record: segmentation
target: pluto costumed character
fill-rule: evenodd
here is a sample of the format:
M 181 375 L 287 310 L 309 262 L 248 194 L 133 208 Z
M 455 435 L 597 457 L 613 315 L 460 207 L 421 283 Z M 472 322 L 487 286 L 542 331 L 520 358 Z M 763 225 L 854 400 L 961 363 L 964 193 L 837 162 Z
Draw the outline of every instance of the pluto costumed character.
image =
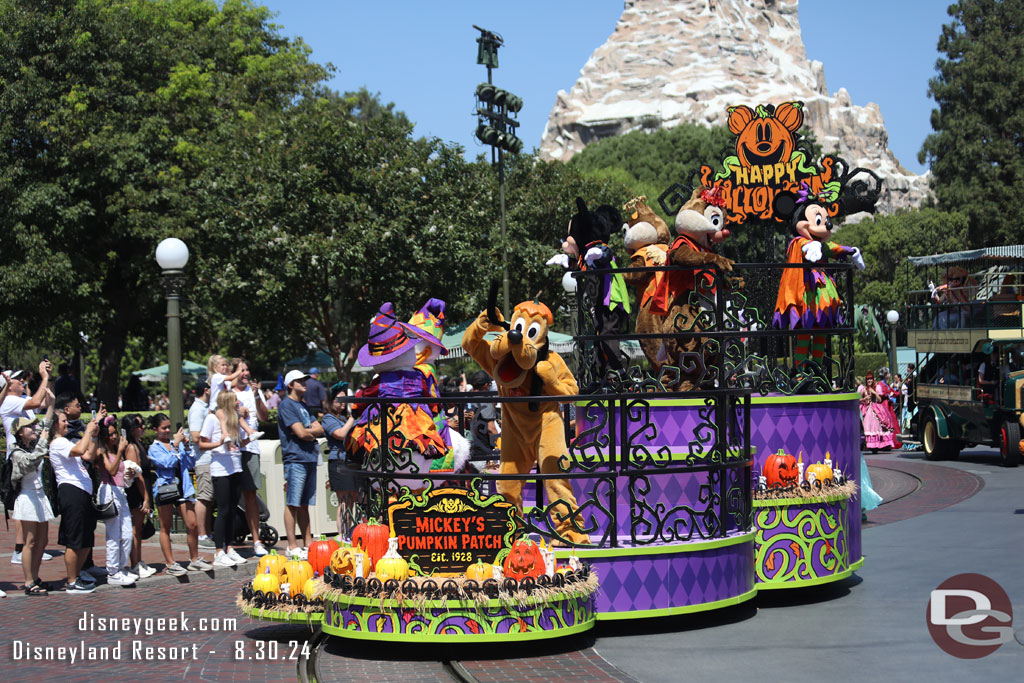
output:
M 697 187 L 676 215 L 674 225 L 677 237 L 668 249 L 668 264 L 695 269 L 669 272 L 659 279 L 650 298 L 650 305 L 641 309 L 637 322 L 637 331 L 668 334 L 684 332 L 699 332 L 702 328 L 702 303 L 691 303 L 691 293 L 698 291 L 706 298 L 716 296 L 715 280 L 710 271 L 713 265 L 725 273 L 732 270 L 733 261 L 714 252 L 713 247 L 729 236 L 722 207 L 726 202 L 717 189 Z M 656 373 L 665 365 L 675 365 L 681 369 L 680 391 L 692 389 L 703 373 L 696 362 L 684 364 L 682 354 L 700 353 L 702 338 L 691 337 L 682 340 L 671 338 L 646 340 L 642 346 Z M 696 270 L 703 267 L 708 268 L 707 273 Z
M 836 192 L 831 192 L 814 195 L 806 183 L 801 183 L 800 193 L 779 192 L 773 200 L 773 210 L 776 217 L 788 222 L 794 236 L 787 249 L 786 264 L 826 264 L 829 257 L 849 257 L 858 269 L 865 269 L 865 264 L 858 248 L 843 246 L 831 241 L 833 225 L 827 207 L 836 200 Z M 826 270 L 815 268 L 785 268 L 782 275 L 773 318 L 773 326 L 782 329 L 825 329 L 841 325 L 841 301 L 835 282 Z M 794 351 L 794 360 L 798 370 L 810 359 L 820 366 L 824 353 L 826 338 L 822 335 L 801 334 L 797 336 Z
M 578 393 L 577 382 L 561 357 L 548 349 L 548 331 L 553 322 L 552 312 L 543 303 L 527 301 L 515 306 L 510 323 L 505 323 L 502 314 L 494 307 L 480 314 L 464 333 L 462 344 L 464 349 L 496 382 L 500 397 L 545 396 L 572 396 Z M 502 404 L 501 474 L 526 474 L 538 463 L 541 474 L 559 473 L 559 459 L 568 453 L 558 400 L 536 402 L 510 402 Z M 578 530 L 583 528 L 582 520 L 576 512 L 578 506 L 570 485 L 563 479 L 545 479 L 545 495 L 550 503 L 551 522 L 560 538 L 572 543 L 589 544 L 589 537 Z M 522 480 L 499 480 L 497 486 L 499 493 L 522 510 Z M 505 331 L 492 342 L 485 341 L 485 336 L 489 331 Z

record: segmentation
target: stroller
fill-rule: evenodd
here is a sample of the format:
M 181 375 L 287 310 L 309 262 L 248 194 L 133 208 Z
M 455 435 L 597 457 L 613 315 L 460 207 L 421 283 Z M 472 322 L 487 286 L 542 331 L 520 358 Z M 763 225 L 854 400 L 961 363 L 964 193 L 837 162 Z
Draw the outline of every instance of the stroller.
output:
M 259 507 L 259 540 L 268 548 L 272 547 L 279 541 L 279 532 L 266 521 L 270 518 L 269 508 L 257 493 L 256 499 Z M 250 535 L 245 513 L 244 496 L 240 495 L 236 503 L 236 513 L 234 517 L 234 527 L 232 531 L 235 545 L 245 544 Z

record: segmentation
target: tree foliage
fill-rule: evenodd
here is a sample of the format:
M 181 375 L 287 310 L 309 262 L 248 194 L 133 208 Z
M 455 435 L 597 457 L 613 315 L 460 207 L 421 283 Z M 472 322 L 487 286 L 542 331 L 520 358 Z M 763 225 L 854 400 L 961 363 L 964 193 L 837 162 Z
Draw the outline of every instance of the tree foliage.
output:
M 640 130 L 591 143 L 568 162 L 586 175 L 627 185 L 636 193 L 647 195 L 650 205 L 661 214 L 656 198 L 673 183 L 692 184 L 698 182 L 694 174 L 702 164 L 715 164 L 732 143 L 733 137 L 726 127 L 709 127 L 686 123 L 673 127 L 650 132 Z
M 937 49 L 945 56 L 936 63 L 938 74 L 929 81 L 929 93 L 939 107 L 932 111 L 931 124 L 935 132 L 927 137 L 918 158 L 930 166 L 934 179 L 931 185 L 942 209 L 964 213 L 970 222 L 969 246 L 980 247 L 1022 242 L 1024 237 L 1024 109 L 1021 105 L 1024 100 L 1024 3 L 1019 0 L 962 0 L 948 7 L 952 22 L 943 27 Z
M 844 245 L 860 247 L 867 269 L 856 273 L 854 281 L 857 303 L 877 307 L 881 310 L 902 309 L 908 291 L 926 289 L 928 275 L 908 266 L 907 257 L 961 250 L 968 233 L 968 220 L 963 214 L 947 212 L 931 208 L 927 208 L 865 219 L 858 223 L 843 226 L 835 235 L 835 240 Z
M 5 2 L 0 6 L 0 133 L 7 142 L 0 151 L 0 244 L 7 266 L 0 271 L 0 283 L 12 308 L 0 323 L 6 343 L 24 342 L 29 337 L 66 345 L 77 344 L 76 332 L 84 332 L 99 346 L 101 398 L 113 399 L 126 339 L 131 333 L 159 338 L 161 292 L 151 255 L 159 238 L 175 234 L 201 250 L 204 239 L 200 207 L 207 205 L 204 173 L 220 148 L 267 113 L 281 108 L 327 74 L 308 60 L 309 49 L 301 42 L 283 38 L 269 22 L 269 11 L 244 0 L 120 0 L 54 0 L 43 3 Z

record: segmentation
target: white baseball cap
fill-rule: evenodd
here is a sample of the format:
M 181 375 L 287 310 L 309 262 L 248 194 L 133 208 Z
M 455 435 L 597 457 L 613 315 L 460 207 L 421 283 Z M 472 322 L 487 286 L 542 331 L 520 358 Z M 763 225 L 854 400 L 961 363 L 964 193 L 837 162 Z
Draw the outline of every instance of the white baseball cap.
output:
M 287 373 L 284 379 L 284 384 L 287 388 L 292 382 L 300 380 L 309 378 L 309 375 L 299 370 L 292 370 Z

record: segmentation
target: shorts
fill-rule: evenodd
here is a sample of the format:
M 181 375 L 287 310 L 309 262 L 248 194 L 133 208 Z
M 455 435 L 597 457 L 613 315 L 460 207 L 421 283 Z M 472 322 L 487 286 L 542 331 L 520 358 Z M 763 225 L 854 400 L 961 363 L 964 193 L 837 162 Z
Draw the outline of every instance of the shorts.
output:
M 328 461 L 328 470 L 330 490 L 335 492 L 352 491 L 357 490 L 358 484 L 357 480 L 353 473 L 359 469 L 352 466 L 344 460 L 340 459 L 336 459 Z
M 260 458 L 260 454 L 243 451 L 241 455 L 242 464 L 241 491 L 258 491 L 261 483 Z
M 196 499 L 205 502 L 211 502 L 215 500 L 213 484 L 209 464 L 195 466 L 195 478 L 194 479 L 195 495 Z
M 284 477 L 287 484 L 286 505 L 290 507 L 298 507 L 316 505 L 316 463 L 293 463 L 284 463 Z
M 58 543 L 72 550 L 89 549 L 93 548 L 96 522 L 90 494 L 72 484 L 64 483 L 58 486 L 58 498 L 61 515 L 58 537 Z

